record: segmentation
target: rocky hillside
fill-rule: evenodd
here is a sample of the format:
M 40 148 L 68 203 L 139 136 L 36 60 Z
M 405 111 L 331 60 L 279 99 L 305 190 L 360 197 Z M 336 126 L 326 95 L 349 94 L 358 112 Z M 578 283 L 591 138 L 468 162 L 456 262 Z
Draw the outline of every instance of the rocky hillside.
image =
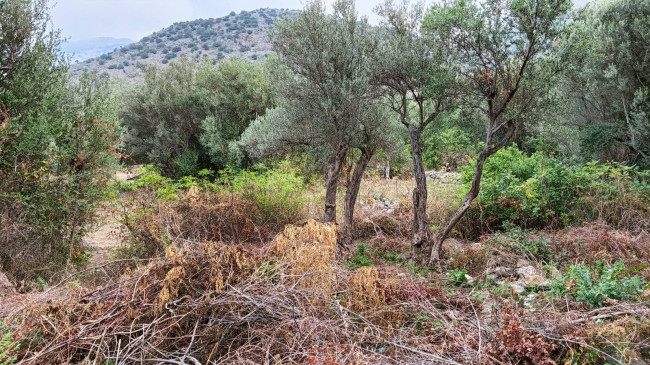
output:
M 76 75 L 86 70 L 96 69 L 102 72 L 107 72 L 113 76 L 132 78 L 142 77 L 142 73 L 137 64 L 142 63 L 164 65 L 177 58 L 184 57 L 195 59 L 210 57 L 215 63 L 220 59 L 230 56 L 239 56 L 250 59 L 256 59 L 264 56 L 272 50 L 268 37 L 268 32 L 275 22 L 285 16 L 298 14 L 296 10 L 266 8 L 248 12 L 244 10 L 238 14 L 232 12 L 227 16 L 220 18 L 202 19 L 186 22 L 180 22 L 143 38 L 138 42 L 118 48 L 111 52 L 76 64 L 71 67 L 71 72 Z

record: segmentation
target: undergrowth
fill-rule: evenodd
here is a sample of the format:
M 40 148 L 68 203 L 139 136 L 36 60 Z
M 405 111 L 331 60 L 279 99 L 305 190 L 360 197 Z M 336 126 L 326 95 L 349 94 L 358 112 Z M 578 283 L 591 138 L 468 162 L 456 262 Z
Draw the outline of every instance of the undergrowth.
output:
M 561 295 L 569 295 L 573 297 L 578 301 L 587 303 L 594 307 L 601 307 L 605 304 L 607 300 L 632 301 L 637 300 L 644 289 L 645 285 L 643 279 L 626 268 L 623 261 L 617 261 L 612 266 L 603 261 L 599 261 L 591 265 L 580 264 L 576 265 L 571 265 L 568 269 L 567 274 L 560 278 L 553 281 L 551 286 L 554 293 Z

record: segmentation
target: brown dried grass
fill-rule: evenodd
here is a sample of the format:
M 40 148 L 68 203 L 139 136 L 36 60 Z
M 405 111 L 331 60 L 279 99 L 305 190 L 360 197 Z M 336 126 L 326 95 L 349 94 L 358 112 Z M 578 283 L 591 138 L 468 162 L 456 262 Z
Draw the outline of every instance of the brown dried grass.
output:
M 290 225 L 284 228 L 284 232 L 276 237 L 271 246 L 271 252 L 285 264 L 284 273 L 290 276 L 289 281 L 293 283 L 298 282 L 304 287 L 320 290 L 326 295 L 331 295 L 336 281 L 336 273 L 334 263 L 337 246 L 337 233 L 335 225 L 319 223 L 314 220 L 310 220 L 301 227 Z

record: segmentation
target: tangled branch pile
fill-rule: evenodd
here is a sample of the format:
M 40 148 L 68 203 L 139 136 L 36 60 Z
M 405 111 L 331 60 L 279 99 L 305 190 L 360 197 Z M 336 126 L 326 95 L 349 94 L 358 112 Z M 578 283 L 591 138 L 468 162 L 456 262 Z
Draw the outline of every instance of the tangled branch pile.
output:
M 201 364 L 265 363 L 270 364 L 309 363 L 313 364 L 496 363 L 511 361 L 525 364 L 550 363 L 562 353 L 580 350 L 592 338 L 602 337 L 602 332 L 577 329 L 595 321 L 594 315 L 619 321 L 603 330 L 625 334 L 645 327 L 627 323 L 634 318 L 649 319 L 648 307 L 619 308 L 617 312 L 592 313 L 573 311 L 562 313 L 543 311 L 524 320 L 518 310 L 486 308 L 472 296 L 461 293 L 453 295 L 443 287 L 433 287 L 389 268 L 363 267 L 350 273 L 335 263 L 336 231 L 334 226 L 309 221 L 301 227 L 289 226 L 270 244 L 262 247 L 214 242 L 197 243 L 182 239 L 168 246 L 165 256 L 124 274 L 120 279 L 70 300 L 28 306 L 5 321 L 15 330 L 14 340 L 23 344 L 17 355 L 21 364 L 63 363 L 76 364 L 103 363 L 126 364 L 146 363 Z M 636 341 L 641 342 L 643 332 L 638 332 Z M 554 321 L 547 320 L 552 313 Z

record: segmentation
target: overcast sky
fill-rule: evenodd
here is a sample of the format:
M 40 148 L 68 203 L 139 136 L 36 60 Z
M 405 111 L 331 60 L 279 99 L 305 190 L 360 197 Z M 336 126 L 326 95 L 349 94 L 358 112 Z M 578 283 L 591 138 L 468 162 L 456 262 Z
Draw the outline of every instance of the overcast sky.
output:
M 216 18 L 224 16 L 232 11 L 251 10 L 268 7 L 273 8 L 303 9 L 304 0 L 58 0 L 52 11 L 54 27 L 62 30 L 63 35 L 74 40 L 82 40 L 97 37 L 129 38 L 136 41 L 143 37 L 179 21 L 194 20 L 200 18 Z M 372 15 L 372 9 L 382 0 L 357 0 L 357 9 L 361 14 Z M 589 0 L 573 0 L 577 3 L 585 3 Z

